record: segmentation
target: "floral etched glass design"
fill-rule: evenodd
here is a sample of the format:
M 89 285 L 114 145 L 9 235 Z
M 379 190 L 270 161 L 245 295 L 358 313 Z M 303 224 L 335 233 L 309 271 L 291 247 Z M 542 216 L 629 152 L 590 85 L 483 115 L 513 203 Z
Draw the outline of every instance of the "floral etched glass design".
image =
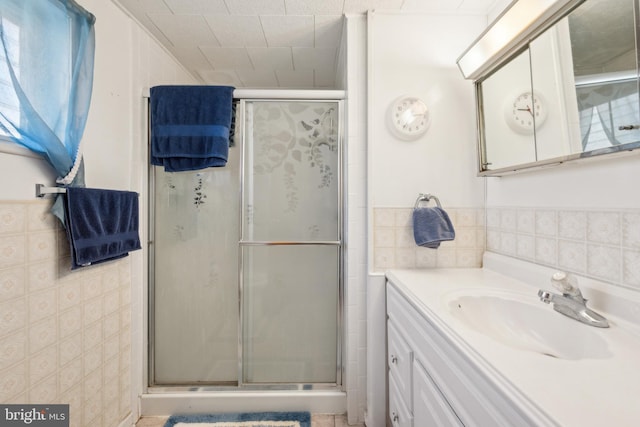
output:
M 341 253 L 340 230 L 340 152 L 338 120 L 338 101 L 252 101 L 245 104 L 245 116 L 243 204 L 244 208 L 242 238 L 243 322 L 243 383 L 340 383 L 338 368 L 340 264 Z
M 274 240 L 338 240 L 339 183 L 338 106 L 337 102 L 285 101 L 254 101 L 246 105 L 246 137 L 248 141 L 245 147 L 244 201 L 245 207 L 243 240 L 267 241 Z
M 187 172 L 166 173 L 161 167 L 154 167 L 155 187 L 153 263 L 154 269 L 154 329 L 153 344 L 154 365 L 153 379 L 156 384 L 235 383 L 237 379 L 238 341 L 238 263 L 240 168 L 240 147 L 231 147 L 229 153 L 229 160 L 226 167 Z
M 340 383 L 338 358 L 341 257 L 340 224 L 340 154 L 337 101 L 243 101 L 241 137 L 230 149 L 226 167 L 187 172 L 167 173 L 159 167 L 154 167 L 153 242 L 151 256 L 153 268 L 152 383 L 156 385 L 191 384 L 233 385 L 247 383 Z M 239 343 L 242 351 L 242 371 L 239 376 Z M 239 329 L 241 314 L 243 319 L 240 338 Z

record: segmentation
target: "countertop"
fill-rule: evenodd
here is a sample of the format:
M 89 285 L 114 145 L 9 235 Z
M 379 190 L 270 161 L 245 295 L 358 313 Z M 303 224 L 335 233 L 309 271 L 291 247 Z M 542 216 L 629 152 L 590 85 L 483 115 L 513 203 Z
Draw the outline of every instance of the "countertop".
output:
M 556 312 L 537 298 L 537 290 L 543 288 L 556 292 L 547 281 L 538 286 L 540 277 L 549 277 L 552 270 L 516 260 L 515 271 L 511 260 L 501 260 L 498 255 L 497 262 L 486 261 L 485 265 L 500 266 L 503 261 L 509 264 L 509 275 L 487 268 L 455 269 L 391 270 L 386 273 L 387 278 L 423 316 L 433 323 L 443 334 L 500 388 L 514 399 L 514 404 L 535 409 L 542 424 L 566 426 L 637 426 L 640 422 L 640 333 L 636 321 L 640 311 L 640 298 L 636 292 L 578 277 L 582 293 L 590 299 L 587 305 L 605 316 L 610 322 L 610 328 L 597 328 L 579 323 Z M 473 328 L 452 313 L 452 303 L 458 296 L 498 295 L 502 294 L 528 304 L 539 305 L 549 310 L 549 316 L 561 316 L 561 321 L 572 322 L 567 328 L 589 328 L 576 330 L 594 339 L 597 347 L 586 356 L 571 358 L 558 357 L 511 346 Z M 524 277 L 534 278 L 533 284 L 514 278 L 513 271 Z

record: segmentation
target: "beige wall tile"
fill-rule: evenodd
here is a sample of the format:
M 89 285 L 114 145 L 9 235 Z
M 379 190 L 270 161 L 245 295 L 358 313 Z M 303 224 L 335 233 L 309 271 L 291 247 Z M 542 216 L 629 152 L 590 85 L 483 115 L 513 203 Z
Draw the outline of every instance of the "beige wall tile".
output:
M 416 245 L 413 233 L 412 218 L 413 208 L 374 208 L 373 246 L 374 256 L 374 271 L 383 271 L 390 268 L 421 268 L 450 267 L 480 267 L 482 258 L 477 256 L 478 250 L 484 250 L 484 213 L 482 209 L 470 208 L 451 208 L 446 210 L 454 226 L 456 237 L 453 241 L 442 242 L 438 249 L 421 248 Z M 501 212 L 495 212 L 498 225 Z M 468 249 L 459 254 L 455 252 L 460 249 Z M 515 224 L 515 216 L 511 222 Z
M 9 235 L 9 236 L 0 236 L 0 269 L 3 269 L 24 264 L 26 260 L 26 235 Z
M 7 269 L 0 270 L 0 303 L 9 300 L 19 297 L 24 296 L 26 291 L 26 275 L 24 267 L 21 266 Z
M 44 201 L 40 203 L 32 203 L 27 206 L 28 215 L 26 219 L 28 224 L 27 231 L 32 231 L 51 230 L 59 228 L 59 221 L 50 212 L 51 206 L 53 205 L 53 201 Z
M 28 259 L 30 263 L 56 258 L 57 252 L 57 232 L 53 230 L 45 231 L 29 234 L 27 238 L 28 252 Z
M 24 330 L 19 330 L 18 332 L 4 337 L 0 341 L 0 371 L 13 365 L 22 360 L 26 359 L 27 351 L 27 338 Z
M 26 205 L 20 204 L 16 204 L 0 203 L 0 235 L 7 234 L 16 234 L 24 232 L 25 228 L 25 219 Z

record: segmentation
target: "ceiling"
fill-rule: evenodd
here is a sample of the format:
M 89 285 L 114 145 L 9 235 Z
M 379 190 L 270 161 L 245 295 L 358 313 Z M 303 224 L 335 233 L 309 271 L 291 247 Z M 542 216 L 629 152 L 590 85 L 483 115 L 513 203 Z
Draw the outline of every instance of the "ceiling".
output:
M 263 88 L 333 88 L 335 84 L 336 61 L 343 28 L 343 14 L 362 14 L 374 9 L 419 13 L 430 12 L 487 14 L 496 3 L 504 3 L 504 0 L 112 0 L 128 11 L 198 79 L 204 84 L 232 85 L 238 87 Z
M 636 70 L 636 43 L 634 9 L 634 2 L 627 0 L 586 1 L 569 15 L 569 22 L 574 70 L 575 75 L 586 75 L 604 72 Z

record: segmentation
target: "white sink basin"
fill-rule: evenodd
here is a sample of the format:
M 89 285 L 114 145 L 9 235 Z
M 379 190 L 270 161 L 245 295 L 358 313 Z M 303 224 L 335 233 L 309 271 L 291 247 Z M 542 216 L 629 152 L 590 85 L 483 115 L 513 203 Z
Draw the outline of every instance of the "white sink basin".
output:
M 503 344 L 518 349 L 533 352 L 549 357 L 572 360 L 585 359 L 602 359 L 611 357 L 611 352 L 601 334 L 606 332 L 569 318 L 556 312 L 549 306 L 542 303 L 534 296 L 504 293 L 478 295 L 458 292 L 446 300 L 451 314 L 466 326 Z

